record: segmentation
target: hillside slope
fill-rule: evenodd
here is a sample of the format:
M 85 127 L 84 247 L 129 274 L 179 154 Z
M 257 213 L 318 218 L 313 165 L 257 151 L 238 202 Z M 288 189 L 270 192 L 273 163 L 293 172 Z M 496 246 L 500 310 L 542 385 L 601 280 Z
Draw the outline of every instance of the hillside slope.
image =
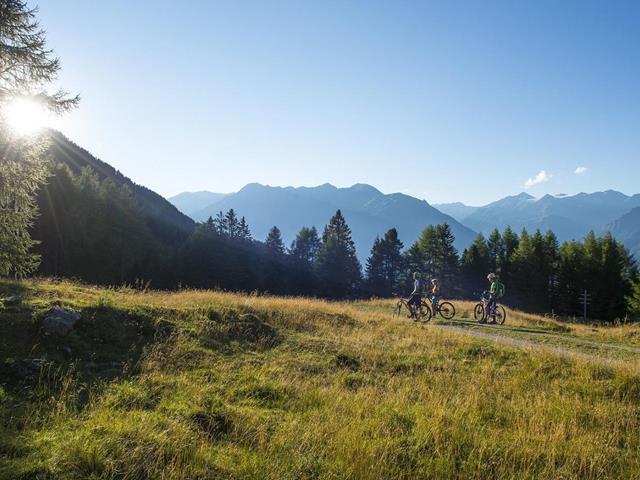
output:
M 87 151 L 71 141 L 58 131 L 50 130 L 49 135 L 51 139 L 49 153 L 55 162 L 67 165 L 77 175 L 84 167 L 91 167 L 97 174 L 101 180 L 107 178 L 111 179 L 116 185 L 127 185 L 138 202 L 142 213 L 150 227 L 156 233 L 161 233 L 165 235 L 168 229 L 174 230 L 176 237 L 184 237 L 194 229 L 194 222 L 163 197 L 151 190 L 134 182 L 110 165 L 98 159 Z
M 0 479 L 33 478 L 97 479 L 120 478 L 243 478 L 247 479 L 352 478 L 364 479 L 439 478 L 577 478 L 586 479 L 631 478 L 639 471 L 640 419 L 637 414 L 640 391 L 637 327 L 598 328 L 573 326 L 512 312 L 508 324 L 479 335 L 457 333 L 440 321 L 423 327 L 389 315 L 392 304 L 387 301 L 332 303 L 315 300 L 241 295 L 207 291 L 164 292 L 97 289 L 70 283 L 0 283 L 0 296 L 19 293 L 26 303 L 0 309 Z M 82 317 L 65 337 L 43 335 L 41 325 L 46 312 L 53 305 L 76 309 Z M 583 354 L 570 355 L 571 338 L 599 345 L 616 343 L 630 348 L 623 360 L 598 356 L 593 346 Z M 531 347 L 536 335 L 566 339 L 562 355 L 549 347 Z M 505 340 L 521 332 L 531 339 L 525 348 Z M 468 317 L 472 304 L 458 304 Z M 490 335 L 498 335 L 506 341 L 495 342 Z
M 316 226 L 320 232 L 337 209 L 341 209 L 351 228 L 359 257 L 363 261 L 368 255 L 376 236 L 381 236 L 390 228 L 397 227 L 401 240 L 408 246 L 415 241 L 424 228 L 432 224 L 449 223 L 456 238 L 456 248 L 463 249 L 472 242 L 475 234 L 453 218 L 440 212 L 425 201 L 398 193 L 386 195 L 369 185 L 357 184 L 347 188 L 340 188 L 327 184 L 316 187 L 287 188 L 264 186 L 256 183 L 247 185 L 237 193 L 228 195 L 192 216 L 195 220 L 204 221 L 210 216 L 214 217 L 221 210 L 235 209 L 238 214 L 246 217 L 255 238 L 264 239 L 272 225 L 278 225 L 286 243 L 291 242 L 302 226 Z

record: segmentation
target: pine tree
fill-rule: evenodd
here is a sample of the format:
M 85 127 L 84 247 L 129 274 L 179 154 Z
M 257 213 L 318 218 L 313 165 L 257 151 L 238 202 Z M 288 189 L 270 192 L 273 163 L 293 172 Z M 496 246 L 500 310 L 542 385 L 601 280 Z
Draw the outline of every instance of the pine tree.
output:
M 244 216 L 242 216 L 240 221 L 238 225 L 238 240 L 245 242 L 252 242 L 252 237 L 249 226 Z
M 20 99 L 34 102 L 54 112 L 63 112 L 78 104 L 78 97 L 68 98 L 65 92 L 48 93 L 43 89 L 55 79 L 60 69 L 59 61 L 46 46 L 45 32 L 38 26 L 35 9 L 30 9 L 23 0 L 0 0 L 0 276 L 25 276 L 35 271 L 40 259 L 31 252 L 35 244 L 28 232 L 37 214 L 35 195 L 47 175 L 42 155 L 47 143 L 43 135 L 20 137 L 13 134 L 8 126 L 5 111 L 12 102 Z
M 224 225 L 226 230 L 226 234 L 230 239 L 234 240 L 238 239 L 240 231 L 240 224 L 235 211 L 232 207 L 227 213 L 224 218 Z
M 424 275 L 426 270 L 424 257 L 419 245 L 416 241 L 411 247 L 404 252 L 402 262 L 403 268 L 399 276 L 399 283 L 404 292 L 410 292 L 413 287 L 413 273 L 418 272 Z
M 367 261 L 366 271 L 367 277 L 367 286 L 371 294 L 378 296 L 389 296 L 396 292 L 398 286 L 402 263 L 402 256 L 401 251 L 403 247 L 402 243 L 398 238 L 397 230 L 393 228 L 385 233 L 383 240 L 377 237 L 372 248 L 370 257 Z
M 311 269 L 316 259 L 321 244 L 316 227 L 314 226 L 310 228 L 304 227 L 301 229 L 292 243 L 290 249 L 290 254 L 296 265 L 302 267 L 307 270 Z
M 640 281 L 636 281 L 632 285 L 631 294 L 626 297 L 627 303 L 627 310 L 632 320 L 636 321 L 640 321 Z
M 503 230 L 502 237 L 503 254 L 500 259 L 500 263 L 495 267 L 500 273 L 500 277 L 504 283 L 512 284 L 511 274 L 512 272 L 511 261 L 513 254 L 518 247 L 519 243 L 519 236 L 512 230 L 510 226 L 508 226 Z
M 491 256 L 487 241 L 482 234 L 478 234 L 474 241 L 463 253 L 461 260 L 461 266 L 463 282 L 463 286 L 465 293 L 468 297 L 472 297 L 476 296 L 486 288 L 486 276 L 490 270 Z
M 443 286 L 450 291 L 458 289 L 459 259 L 457 251 L 454 246 L 455 237 L 452 233 L 449 225 L 445 223 L 439 225 L 427 227 L 423 232 L 417 242 L 424 264 L 425 271 L 428 276 L 432 278 L 438 278 Z
M 535 304 L 535 300 L 531 298 L 540 280 L 536 277 L 535 272 L 537 267 L 535 257 L 534 245 L 531 238 L 525 228 L 521 233 L 517 249 L 512 254 L 510 261 L 512 270 L 511 275 L 511 291 L 510 296 L 516 304 L 523 305 L 531 309 Z
M 361 269 L 360 264 L 356 256 L 356 252 L 350 229 L 342 213 L 339 209 L 324 229 L 321 247 L 316 260 L 315 269 L 320 280 L 325 295 L 332 297 L 345 297 L 356 292 L 361 280 Z
M 491 233 L 486 242 L 489 262 L 487 267 L 489 271 L 500 273 L 502 260 L 505 255 L 505 249 L 501 234 L 496 227 Z
M 267 237 L 265 241 L 265 246 L 269 254 L 275 257 L 281 257 L 285 255 L 285 249 L 283 241 L 281 236 L 281 232 L 277 226 L 273 226 L 270 230 Z
M 215 228 L 216 233 L 221 236 L 227 236 L 228 229 L 227 228 L 225 215 L 223 211 L 219 211 L 216 217 L 213 221 Z

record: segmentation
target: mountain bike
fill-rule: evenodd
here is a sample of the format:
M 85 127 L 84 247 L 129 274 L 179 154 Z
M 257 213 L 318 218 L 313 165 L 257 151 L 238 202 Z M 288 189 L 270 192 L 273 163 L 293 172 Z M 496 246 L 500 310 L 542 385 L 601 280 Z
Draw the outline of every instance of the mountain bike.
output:
M 451 302 L 445 301 L 438 301 L 436 305 L 430 304 L 426 302 L 428 301 L 423 301 L 422 304 L 423 306 L 432 311 L 432 316 L 435 317 L 439 313 L 443 319 L 450 320 L 455 316 L 456 311 L 454 306 Z
M 409 304 L 407 300 L 402 297 L 400 297 L 394 309 L 393 314 L 394 317 L 398 317 L 401 315 L 403 307 L 407 309 L 409 313 L 408 318 L 413 320 L 417 322 L 426 323 L 430 321 L 432 317 L 431 309 L 422 302 L 419 308 L 416 309 L 416 307 Z
M 474 319 L 480 323 L 486 323 L 489 317 L 493 317 L 493 320 L 498 324 L 503 325 L 505 322 L 507 314 L 505 308 L 501 305 L 496 303 L 495 307 L 493 307 L 490 312 L 488 306 L 490 298 L 489 292 L 485 291 L 482 294 L 480 303 L 476 304 L 474 308 Z

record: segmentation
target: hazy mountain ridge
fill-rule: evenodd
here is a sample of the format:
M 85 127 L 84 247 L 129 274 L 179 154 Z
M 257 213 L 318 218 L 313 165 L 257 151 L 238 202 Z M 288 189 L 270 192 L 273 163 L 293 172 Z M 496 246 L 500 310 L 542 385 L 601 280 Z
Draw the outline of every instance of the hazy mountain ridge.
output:
M 257 184 L 249 184 L 236 194 L 230 194 L 225 203 L 222 196 L 210 205 L 191 215 L 195 220 L 202 221 L 222 210 L 235 207 L 241 215 L 246 215 L 257 238 L 262 238 L 273 224 L 280 226 L 287 242 L 296 234 L 299 223 L 322 227 L 334 208 L 341 208 L 352 226 L 361 259 L 366 255 L 362 251 L 372 234 L 373 225 L 378 229 L 397 227 L 404 242 L 413 242 L 427 222 L 446 221 L 460 231 L 464 240 L 458 239 L 457 248 L 465 248 L 470 230 L 488 234 L 495 228 L 503 229 L 508 225 L 518 232 L 525 227 L 528 231 L 552 229 L 561 241 L 583 238 L 591 229 L 601 234 L 609 230 L 632 250 L 637 250 L 640 242 L 635 240 L 640 234 L 640 223 L 636 213 L 630 215 L 632 210 L 640 206 L 640 193 L 630 196 L 614 190 L 590 193 L 546 195 L 538 199 L 525 192 L 503 198 L 480 207 L 469 206 L 459 202 L 429 205 L 426 201 L 398 193 L 386 194 L 367 184 L 356 184 L 348 188 L 339 188 L 327 183 L 316 187 L 270 187 Z M 272 195 L 281 196 L 279 202 L 272 198 L 264 205 L 260 214 L 254 209 L 261 200 L 248 198 L 248 192 L 258 196 L 267 191 Z M 267 210 L 267 205 L 279 212 L 272 216 Z M 290 215 L 288 220 L 283 218 L 284 208 Z
M 637 258 L 640 256 L 640 207 L 635 207 L 629 212 L 610 224 L 607 229 L 618 239 L 624 243 Z
M 450 216 L 463 223 L 466 218 L 481 207 L 470 206 L 466 205 L 461 202 L 453 202 L 451 203 L 433 204 L 433 206 L 442 212 Z
M 456 238 L 456 248 L 463 249 L 473 240 L 475 233 L 451 217 L 434 208 L 425 201 L 399 193 L 385 194 L 369 185 L 357 184 L 347 188 L 339 188 L 327 183 L 316 187 L 274 187 L 253 183 L 247 185 L 236 193 L 227 195 L 191 216 L 195 221 L 204 221 L 210 216 L 214 217 L 218 212 L 234 208 L 239 215 L 246 217 L 255 238 L 263 239 L 274 224 L 279 227 L 286 243 L 290 243 L 302 226 L 316 226 L 320 232 L 337 209 L 341 209 L 351 228 L 359 257 L 363 261 L 368 255 L 376 236 L 381 236 L 390 228 L 397 227 L 401 240 L 408 246 L 415 241 L 423 229 L 430 224 L 449 223 Z
M 166 199 L 185 215 L 190 216 L 214 203 L 223 198 L 227 194 L 208 192 L 210 191 L 201 191 L 197 192 L 184 192 Z
M 526 193 L 504 198 L 480 208 L 465 218 L 463 223 L 474 230 L 487 234 L 495 227 L 502 229 L 509 224 L 515 230 L 553 229 L 561 241 L 581 238 L 591 230 L 599 232 L 606 231 L 608 225 L 635 207 L 640 206 L 640 195 L 629 196 L 613 190 L 608 190 L 603 192 L 585 193 L 570 196 L 566 195 L 558 196 L 546 195 L 537 199 Z

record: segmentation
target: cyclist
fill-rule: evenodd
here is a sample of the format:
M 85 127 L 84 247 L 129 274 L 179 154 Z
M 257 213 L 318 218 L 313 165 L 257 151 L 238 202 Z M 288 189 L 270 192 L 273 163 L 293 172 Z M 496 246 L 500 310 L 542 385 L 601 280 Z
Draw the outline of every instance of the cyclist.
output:
M 498 279 L 497 275 L 494 273 L 490 273 L 487 277 L 488 281 L 491 283 L 489 293 L 489 301 L 487 304 L 487 317 L 492 315 L 493 319 L 491 323 L 496 323 L 495 312 L 497 300 L 503 297 L 505 291 L 505 287 Z
M 432 310 L 434 317 L 436 314 L 439 300 L 441 296 L 441 289 L 440 284 L 438 279 L 435 278 L 431 280 L 432 287 L 431 290 L 431 296 Z
M 408 305 L 412 308 L 412 312 L 411 317 L 416 317 L 416 313 L 420 308 L 422 300 L 422 285 L 421 276 L 420 272 L 414 272 L 413 276 L 414 282 L 414 287 L 407 302 Z

